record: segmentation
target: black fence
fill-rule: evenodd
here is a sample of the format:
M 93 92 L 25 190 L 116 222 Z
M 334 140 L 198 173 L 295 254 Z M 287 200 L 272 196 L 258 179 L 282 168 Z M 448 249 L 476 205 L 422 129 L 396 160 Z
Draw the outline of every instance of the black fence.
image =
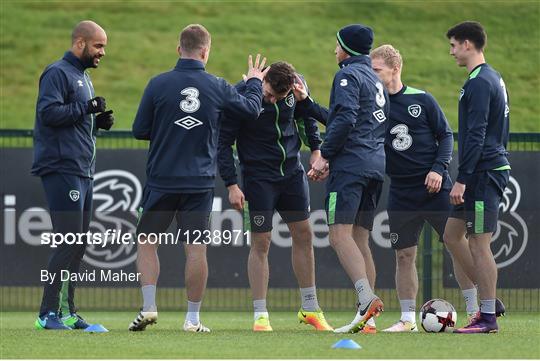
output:
M 501 256 L 498 295 L 511 311 L 540 312 L 540 272 L 536 260 L 539 253 L 539 192 L 535 191 L 540 152 L 540 133 L 512 133 L 508 149 L 512 155 L 513 174 L 515 169 L 517 180 L 509 191 L 509 197 L 521 195 L 503 216 L 499 242 L 493 245 Z M 0 130 L 1 161 L 8 165 L 2 177 L 3 216 L 0 224 L 3 236 L 1 247 L 0 305 L 2 310 L 37 310 L 43 290 L 39 284 L 18 284 L 9 280 L 22 278 L 23 252 L 37 253 L 38 249 L 47 252 L 46 246 L 32 247 L 21 243 L 19 232 L 22 228 L 19 217 L 13 224 L 18 223 L 18 227 L 9 228 L 10 212 L 21 213 L 33 208 L 33 200 L 43 196 L 41 188 L 32 183 L 27 194 L 20 190 L 29 175 L 27 163 L 31 160 L 32 130 Z M 422 235 L 418 249 L 418 271 L 420 286 L 417 303 L 433 298 L 445 298 L 459 310 L 464 310 L 464 302 L 453 276 L 450 259 L 436 233 L 426 226 Z M 315 248 L 319 302 L 325 310 L 351 310 L 356 302 L 356 295 L 343 273 L 329 276 L 320 270 L 339 268 L 331 249 L 324 244 L 325 235 L 319 226 L 319 240 L 323 243 Z M 142 179 L 144 175 L 144 156 L 147 143 L 135 140 L 129 131 L 112 131 L 97 134 L 98 164 L 107 169 L 132 161 L 136 166 L 132 173 Z M 118 310 L 137 309 L 141 304 L 140 291 L 136 283 L 120 286 L 81 284 L 77 292 L 77 304 L 83 309 L 106 310 Z M 270 264 L 282 262 L 272 269 L 268 302 L 270 310 L 293 310 L 298 308 L 300 301 L 292 272 L 286 278 L 283 273 L 290 269 L 290 247 L 272 245 Z M 251 293 L 240 270 L 236 278 L 223 283 L 210 281 L 203 306 L 209 310 L 251 310 Z M 384 301 L 387 310 L 399 310 L 399 303 L 393 286 L 394 254 L 381 240 L 385 232 L 379 229 L 378 236 L 372 235 L 372 246 L 378 274 L 376 292 Z M 171 279 L 158 288 L 158 304 L 161 310 L 184 309 L 186 296 L 180 280 L 175 287 L 179 275 L 173 275 Z M 226 256 L 210 258 L 209 266 L 224 270 L 234 266 L 245 271 L 248 249 L 246 245 L 235 250 L 213 250 L 213 254 L 221 253 Z M 312 209 L 319 203 L 324 186 L 312 184 Z M 235 264 L 222 262 L 220 258 L 236 258 Z M 218 181 L 217 194 L 224 194 L 224 186 Z M 17 206 L 8 202 L 13 195 L 17 195 Z M 183 261 L 179 260 L 173 267 L 183 267 Z M 24 205 L 25 196 L 31 200 Z M 43 264 L 47 257 L 40 255 Z M 504 226 L 510 227 L 504 235 Z M 384 227 L 384 220 L 378 225 Z

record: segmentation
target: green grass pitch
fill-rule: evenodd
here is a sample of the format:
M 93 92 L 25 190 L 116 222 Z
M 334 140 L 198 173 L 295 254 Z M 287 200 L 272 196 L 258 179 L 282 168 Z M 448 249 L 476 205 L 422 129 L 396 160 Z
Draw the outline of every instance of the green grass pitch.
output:
M 33 128 L 38 79 L 45 66 L 58 59 L 69 45 L 72 28 L 79 20 L 91 18 L 104 27 L 108 35 L 107 54 L 99 68 L 90 71 L 97 94 L 106 98 L 108 106 L 114 110 L 116 121 L 113 129 L 130 129 L 144 88 L 151 77 L 174 66 L 177 56 L 175 49 L 179 32 L 186 24 L 201 22 L 212 34 L 212 50 L 207 69 L 233 83 L 239 81 L 246 70 L 247 54 L 261 51 L 271 63 L 281 59 L 290 62 L 305 76 L 314 99 L 327 106 L 333 77 L 338 68 L 334 56 L 337 30 L 344 25 L 359 22 L 372 26 L 375 32 L 374 47 L 388 42 L 397 47 L 404 56 L 403 82 L 411 86 L 429 91 L 439 102 L 453 129 L 457 130 L 457 103 L 459 91 L 467 76 L 466 70 L 457 66 L 451 56 L 445 34 L 449 27 L 463 20 L 478 20 L 485 26 L 488 34 L 487 60 L 503 76 L 510 95 L 510 131 L 515 132 L 540 131 L 538 92 L 540 85 L 540 3 L 536 0 L 490 1 L 414 1 L 392 0 L 381 1 L 319 0 L 272 1 L 264 0 L 240 1 L 191 0 L 175 1 L 64 1 L 1 0 L 0 10 L 0 128 Z
M 213 330 L 211 334 L 195 334 L 182 332 L 183 313 L 160 312 L 158 324 L 150 327 L 145 332 L 133 333 L 127 331 L 128 324 L 137 313 L 133 312 L 93 312 L 83 314 L 89 321 L 101 323 L 111 331 L 104 334 L 90 334 L 80 331 L 58 332 L 33 330 L 35 313 L 25 312 L 0 313 L 0 355 L 2 359 L 33 358 L 113 358 L 131 359 L 140 358 L 162 359 L 239 358 L 249 359 L 268 358 L 309 359 L 318 358 L 335 359 L 363 358 L 376 359 L 380 358 L 423 359 L 445 358 L 450 359 L 502 359 L 514 358 L 525 359 L 540 358 L 540 315 L 536 313 L 512 313 L 499 321 L 500 334 L 478 335 L 426 334 L 422 331 L 417 334 L 340 335 L 312 331 L 311 327 L 298 323 L 295 312 L 271 312 L 272 333 L 254 333 L 250 330 L 252 325 L 252 314 L 248 312 L 207 312 L 202 314 L 202 321 Z M 350 321 L 353 312 L 329 312 L 326 317 L 333 326 L 341 326 Z M 346 338 L 353 339 L 363 347 L 359 350 L 335 350 L 330 347 L 337 341 Z M 376 320 L 379 328 L 387 327 L 399 317 L 398 313 L 386 312 Z M 463 314 L 459 314 L 458 325 L 464 322 Z

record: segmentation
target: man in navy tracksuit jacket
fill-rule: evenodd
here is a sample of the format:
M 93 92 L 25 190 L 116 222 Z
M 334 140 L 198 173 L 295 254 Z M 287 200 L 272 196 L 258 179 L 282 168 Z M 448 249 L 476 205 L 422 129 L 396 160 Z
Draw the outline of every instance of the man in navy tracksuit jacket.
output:
M 315 179 L 323 179 L 326 175 L 328 164 L 330 173 L 327 188 L 326 206 L 330 231 L 330 242 L 337 254 L 342 265 L 355 285 L 358 295 L 359 304 L 357 314 L 352 323 L 335 331 L 338 332 L 374 332 L 374 324 L 365 327 L 367 322 L 382 311 L 383 303 L 373 292 L 375 277 L 375 270 L 368 244 L 369 232 L 372 228 L 374 212 L 381 192 L 385 165 L 384 145 L 385 123 L 389 108 L 388 96 L 383 85 L 371 68 L 371 62 L 368 54 L 373 41 L 373 33 L 370 28 L 359 24 L 343 27 L 337 34 L 336 58 L 341 68 L 335 75 L 330 98 L 330 106 L 327 124 L 326 137 L 321 149 L 322 158 L 314 163 L 308 175 Z M 319 111 L 314 111 L 318 106 L 308 98 L 297 105 L 313 115 Z
M 107 38 L 105 31 L 96 23 L 89 21 L 83 21 L 76 26 L 72 34 L 72 47 L 62 59 L 48 66 L 40 77 L 34 133 L 34 159 L 31 174 L 41 177 L 49 208 L 54 232 L 62 234 L 72 233 L 77 234 L 88 232 L 92 206 L 92 180 L 95 168 L 95 136 L 97 128 L 110 129 L 114 120 L 111 110 L 105 112 L 106 106 L 105 99 L 95 96 L 93 86 L 86 68 L 96 68 L 104 55 Z M 85 244 L 62 244 L 54 249 L 48 263 L 47 270 L 51 276 L 55 276 L 54 281 L 45 285 L 39 316 L 35 323 L 37 329 L 59 329 L 84 328 L 88 326 L 84 320 L 76 314 L 74 302 L 74 283 L 69 281 L 61 282 L 61 270 L 77 273 L 86 248 Z
M 469 72 L 469 76 L 459 95 L 459 121 L 458 144 L 459 167 L 456 181 L 450 193 L 450 201 L 455 207 L 448 221 L 444 236 L 445 243 L 456 261 L 460 263 L 470 279 L 474 280 L 477 285 L 480 299 L 480 313 L 471 319 L 469 325 L 454 331 L 460 333 L 498 333 L 496 301 L 497 268 L 490 246 L 492 235 L 497 229 L 499 204 L 509 179 L 510 167 L 507 157 L 506 145 L 509 137 L 509 105 L 507 89 L 501 75 L 486 63 L 483 51 L 488 37 L 480 23 L 467 21 L 450 28 L 446 35 L 450 42 L 450 54 L 455 58 L 458 65 L 466 67 Z
M 209 332 L 208 328 L 202 325 L 199 319 L 199 310 L 207 279 L 206 244 L 191 244 L 198 234 L 206 230 L 212 205 L 215 182 L 219 123 L 222 112 L 228 111 L 235 115 L 246 114 L 254 119 L 260 113 L 262 93 L 261 82 L 265 58 L 260 64 L 258 55 L 254 67 L 250 56 L 250 66 L 246 81 L 245 97 L 238 94 L 236 90 L 224 80 L 205 72 L 205 65 L 209 56 L 211 40 L 208 32 L 202 25 L 189 25 L 181 33 L 178 51 L 181 56 L 174 69 L 151 79 L 144 92 L 133 126 L 133 133 L 136 138 L 150 141 L 147 168 L 147 182 L 139 211 L 140 215 L 137 231 L 139 239 L 137 260 L 138 270 L 141 274 L 141 284 L 144 304 L 142 310 L 128 328 L 132 331 L 143 331 L 147 325 L 155 323 L 157 318 L 157 308 L 155 298 L 159 267 L 156 244 L 150 244 L 147 234 L 166 232 L 174 217 L 186 244 L 186 284 L 188 303 L 188 310 L 184 326 L 184 331 L 199 332 Z
M 404 85 L 401 80 L 401 73 L 403 64 L 400 52 L 391 45 L 383 45 L 371 51 L 372 67 L 384 84 L 390 95 L 390 110 L 385 138 L 386 172 L 391 181 L 387 208 L 389 218 L 391 246 L 396 250 L 396 287 L 401 309 L 401 316 L 398 322 L 383 331 L 388 332 L 415 332 L 419 330 L 416 324 L 416 299 L 418 288 L 418 280 L 415 261 L 419 236 L 425 221 L 431 224 L 440 236 L 441 242 L 450 209 L 449 194 L 452 184 L 447 169 L 453 152 L 453 135 L 445 116 L 432 94 Z M 468 287 L 475 287 L 458 267 L 455 273 L 461 286 L 464 278 Z
M 246 119 L 226 115 L 222 125 L 219 144 L 219 165 L 220 173 L 229 191 L 229 199 L 234 208 L 242 210 L 248 219 L 252 233 L 250 252 L 248 260 L 248 271 L 253 298 L 254 314 L 254 331 L 271 331 L 266 302 L 269 275 L 267 270 L 268 256 L 271 240 L 272 223 L 274 211 L 278 211 L 290 230 L 293 242 L 293 267 L 299 283 L 302 300 L 302 307 L 298 315 L 301 322 L 311 324 L 318 329 L 332 329 L 326 322 L 318 304 L 315 287 L 314 262 L 310 224 L 308 220 L 310 211 L 308 181 L 300 159 L 301 136 L 312 152 L 312 163 L 321 155 L 319 149 L 321 141 L 315 118 L 300 118 L 295 114 L 296 104 L 292 88 L 297 76 L 293 67 L 285 62 L 278 62 L 271 65 L 263 81 L 263 110 L 257 119 Z M 242 191 L 238 186 L 238 182 L 232 147 L 236 140 L 243 181 Z M 238 91 L 243 94 L 247 88 L 243 82 L 237 85 Z M 244 192 L 246 200 L 244 204 Z

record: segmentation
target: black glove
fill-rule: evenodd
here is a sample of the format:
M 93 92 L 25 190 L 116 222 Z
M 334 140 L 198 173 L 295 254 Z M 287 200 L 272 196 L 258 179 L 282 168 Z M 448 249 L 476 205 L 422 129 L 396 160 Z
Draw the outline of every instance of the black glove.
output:
M 99 128 L 107 130 L 110 130 L 114 122 L 113 110 L 108 110 L 108 111 L 101 113 L 96 116 L 96 126 L 99 130 Z
M 87 114 L 91 114 L 95 113 L 104 112 L 106 108 L 106 100 L 102 97 L 95 97 L 87 102 Z

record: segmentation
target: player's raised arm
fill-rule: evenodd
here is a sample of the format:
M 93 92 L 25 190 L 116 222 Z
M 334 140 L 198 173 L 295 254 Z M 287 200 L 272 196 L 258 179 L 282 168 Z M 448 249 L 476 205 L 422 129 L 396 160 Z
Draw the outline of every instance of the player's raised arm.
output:
M 304 91 L 309 97 L 309 91 L 305 79 L 297 73 L 295 73 L 295 82 L 293 86 L 293 93 L 297 101 L 294 116 L 300 137 L 302 141 L 312 152 L 319 151 L 322 141 L 317 123 L 317 119 L 311 116 L 305 117 L 302 111 L 298 111 L 298 99 L 302 99 L 302 96 L 296 95 L 298 87 L 301 87 L 302 91 L 302 95 Z M 326 120 L 323 115 L 318 114 L 320 117 L 320 122 L 324 124 Z M 320 157 L 320 152 L 317 153 Z M 313 162 L 309 161 L 311 165 Z
M 243 74 L 243 78 L 246 83 L 246 89 L 243 96 L 239 94 L 234 87 L 224 82 L 225 90 L 225 94 L 224 98 L 225 102 L 224 107 L 231 117 L 245 117 L 256 118 L 259 114 L 261 110 L 262 94 L 262 80 L 269 68 L 264 69 L 266 58 L 261 59 L 261 55 L 258 53 L 254 64 L 251 55 L 248 56 L 248 70 L 247 75 Z
M 307 118 L 311 117 L 315 119 L 324 125 L 326 125 L 328 117 L 328 109 L 322 106 L 317 103 L 309 96 L 309 93 L 306 82 L 296 73 L 296 81 L 293 87 L 293 90 L 296 101 L 295 116 L 297 118 Z

